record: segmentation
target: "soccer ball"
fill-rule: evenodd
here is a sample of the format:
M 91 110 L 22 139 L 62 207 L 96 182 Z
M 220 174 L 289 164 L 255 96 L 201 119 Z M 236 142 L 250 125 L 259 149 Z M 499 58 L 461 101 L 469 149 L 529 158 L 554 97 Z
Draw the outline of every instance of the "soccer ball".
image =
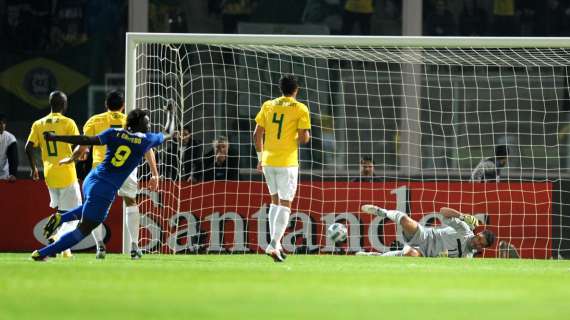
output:
M 347 239 L 348 233 L 346 226 L 340 223 L 332 223 L 327 230 L 327 237 L 331 240 L 336 243 L 345 241 Z

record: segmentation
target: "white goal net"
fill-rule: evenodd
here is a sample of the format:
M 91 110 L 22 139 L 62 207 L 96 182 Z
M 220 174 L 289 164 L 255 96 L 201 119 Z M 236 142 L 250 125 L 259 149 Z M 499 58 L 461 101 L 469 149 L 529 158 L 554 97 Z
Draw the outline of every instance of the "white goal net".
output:
M 167 142 L 157 150 L 162 182 L 160 192 L 152 193 L 144 188 L 149 169 L 141 167 L 141 248 L 152 253 L 261 253 L 268 243 L 267 213 L 270 199 L 262 176 L 255 171 L 257 160 L 252 139 L 254 118 L 263 102 L 281 95 L 277 82 L 283 74 L 294 74 L 301 82 L 300 100 L 310 108 L 312 142 L 300 148 L 299 185 L 282 245 L 287 252 L 352 254 L 359 251 L 382 252 L 399 249 L 404 242 L 393 222 L 361 213 L 360 205 L 370 203 L 404 212 L 426 227 L 441 227 L 440 207 L 450 207 L 476 216 L 482 224 L 475 231 L 491 229 L 499 240 L 481 256 L 520 256 L 526 258 L 547 258 L 568 255 L 568 217 L 564 216 L 570 148 L 568 69 L 570 62 L 569 40 L 542 39 L 420 38 L 183 35 L 165 34 L 128 34 L 127 44 L 127 106 L 149 109 L 154 132 L 165 129 L 167 108 L 173 108 L 175 130 L 191 132 L 190 140 Z M 337 221 L 348 226 L 348 241 L 335 244 L 325 236 L 326 228 Z M 487 158 L 486 171 L 473 174 L 474 169 Z

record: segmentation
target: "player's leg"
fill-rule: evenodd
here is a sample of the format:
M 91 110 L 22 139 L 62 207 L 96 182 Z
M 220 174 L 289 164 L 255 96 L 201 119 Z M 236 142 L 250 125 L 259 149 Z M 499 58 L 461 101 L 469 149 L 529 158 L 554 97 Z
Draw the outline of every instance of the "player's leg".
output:
M 126 218 L 126 225 L 130 240 L 131 247 L 130 254 L 132 259 L 140 259 L 142 256 L 142 251 L 138 248 L 139 238 L 140 218 L 140 214 L 136 198 L 138 188 L 137 181 L 137 170 L 135 169 L 129 176 L 118 191 L 118 195 L 122 197 L 124 202 Z
M 295 195 L 297 187 L 298 167 L 286 167 L 282 168 L 278 168 L 277 181 L 278 189 L 279 203 L 276 220 L 275 221 L 275 236 L 272 245 L 281 252 L 281 256 L 284 256 L 281 242 L 284 234 L 289 222 L 291 211 L 291 205 Z
M 404 213 L 397 210 L 388 210 L 375 205 L 367 204 L 361 207 L 361 210 L 364 212 L 375 215 L 381 218 L 387 218 L 393 221 L 397 224 L 401 226 L 405 235 L 411 237 L 415 234 L 418 229 L 418 223 L 414 220 L 409 217 Z
M 269 209 L 268 216 L 268 220 L 270 239 L 273 239 L 275 235 L 275 220 L 277 216 L 277 212 L 279 208 L 279 198 L 277 193 L 271 194 L 273 193 L 270 193 L 271 199 L 271 203 Z
M 50 198 L 50 207 L 56 209 L 56 213 L 51 215 L 44 229 L 46 235 L 49 243 L 53 243 L 59 239 L 62 235 L 71 231 L 76 227 L 76 220 L 64 221 L 61 220 L 61 216 L 69 209 L 77 207 L 81 202 L 77 203 L 73 206 L 66 205 L 65 200 L 66 195 L 71 186 L 64 188 L 52 188 L 48 187 Z M 63 257 L 71 257 L 71 251 L 66 251 Z M 45 231 L 49 229 L 49 233 Z M 53 256 L 58 253 L 57 251 Z
M 50 216 L 46 224 L 43 229 L 44 235 L 48 239 L 53 236 L 62 223 L 80 219 L 82 212 L 82 205 L 81 205 L 73 209 L 62 214 L 61 215 L 58 211 Z
M 91 234 L 95 242 L 96 246 L 96 259 L 104 259 L 106 254 L 106 248 L 104 242 L 104 227 L 102 223 L 92 230 Z
M 76 181 L 70 186 L 62 189 L 59 195 L 58 209 L 60 214 L 64 214 L 68 211 L 78 207 L 82 204 L 82 200 L 79 185 L 77 181 Z M 56 234 L 56 238 L 58 238 L 69 232 L 75 230 L 78 224 L 79 219 L 74 219 L 63 223 L 60 229 Z M 62 252 L 62 256 L 66 258 L 72 257 L 71 251 L 72 250 L 68 249 Z
M 368 252 L 364 251 L 360 251 L 355 253 L 356 256 L 381 256 L 384 254 L 377 252 L 372 251 Z
M 266 182 L 269 192 L 271 196 L 271 202 L 268 214 L 268 220 L 270 239 L 270 243 L 265 250 L 266 253 L 274 259 L 274 261 L 279 262 L 283 260 L 281 256 L 279 250 L 271 243 L 275 243 L 275 239 L 276 235 L 275 230 L 275 222 L 277 217 L 277 213 L 279 209 L 279 204 L 278 191 L 276 176 L 276 167 L 264 166 L 263 171 Z
M 392 257 L 394 256 L 399 257 L 404 256 L 404 250 L 396 250 L 392 251 L 388 251 L 381 254 L 381 256 L 386 257 Z
M 271 199 L 271 203 L 269 208 L 268 217 L 268 222 L 270 238 L 272 239 L 274 234 L 274 225 L 277 209 L 279 202 L 277 191 L 277 186 L 275 180 L 275 168 L 267 166 L 263 166 L 263 171 L 266 182 Z
M 112 203 L 113 199 L 107 199 L 100 197 L 90 197 L 88 196 L 84 204 L 81 206 L 82 210 L 82 217 L 76 229 L 71 232 L 67 233 L 55 242 L 39 250 L 34 251 L 31 258 L 37 261 L 45 260 L 46 257 L 54 253 L 60 252 L 72 247 L 78 243 L 84 238 L 91 233 L 93 229 L 106 219 L 110 206 Z
M 92 221 L 88 219 L 82 219 L 79 223 L 76 229 L 63 235 L 63 236 L 53 243 L 39 250 L 34 251 L 32 254 L 32 258 L 35 260 L 43 260 L 47 257 L 55 253 L 64 251 L 72 247 L 78 243 L 96 227 L 100 222 L 96 221 Z

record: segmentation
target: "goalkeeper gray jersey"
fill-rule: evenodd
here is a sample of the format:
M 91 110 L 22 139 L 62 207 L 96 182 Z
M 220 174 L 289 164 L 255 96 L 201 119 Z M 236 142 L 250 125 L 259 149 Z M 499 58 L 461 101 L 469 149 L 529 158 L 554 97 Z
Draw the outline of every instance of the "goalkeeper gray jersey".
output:
M 420 226 L 420 230 L 408 243 L 409 246 L 420 248 L 425 257 L 473 257 L 474 252 L 468 244 L 470 239 L 474 237 L 474 234 L 466 223 L 456 218 L 444 218 L 443 223 L 447 226 L 435 228 L 425 228 Z

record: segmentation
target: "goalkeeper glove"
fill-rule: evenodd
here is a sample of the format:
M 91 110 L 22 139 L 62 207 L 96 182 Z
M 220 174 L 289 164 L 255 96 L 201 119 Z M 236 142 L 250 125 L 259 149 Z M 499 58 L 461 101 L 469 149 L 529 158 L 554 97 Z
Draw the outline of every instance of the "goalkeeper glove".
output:
M 479 226 L 479 221 L 475 216 L 471 215 L 462 215 L 461 218 L 461 220 L 468 224 L 468 225 L 471 229 L 472 230 Z

